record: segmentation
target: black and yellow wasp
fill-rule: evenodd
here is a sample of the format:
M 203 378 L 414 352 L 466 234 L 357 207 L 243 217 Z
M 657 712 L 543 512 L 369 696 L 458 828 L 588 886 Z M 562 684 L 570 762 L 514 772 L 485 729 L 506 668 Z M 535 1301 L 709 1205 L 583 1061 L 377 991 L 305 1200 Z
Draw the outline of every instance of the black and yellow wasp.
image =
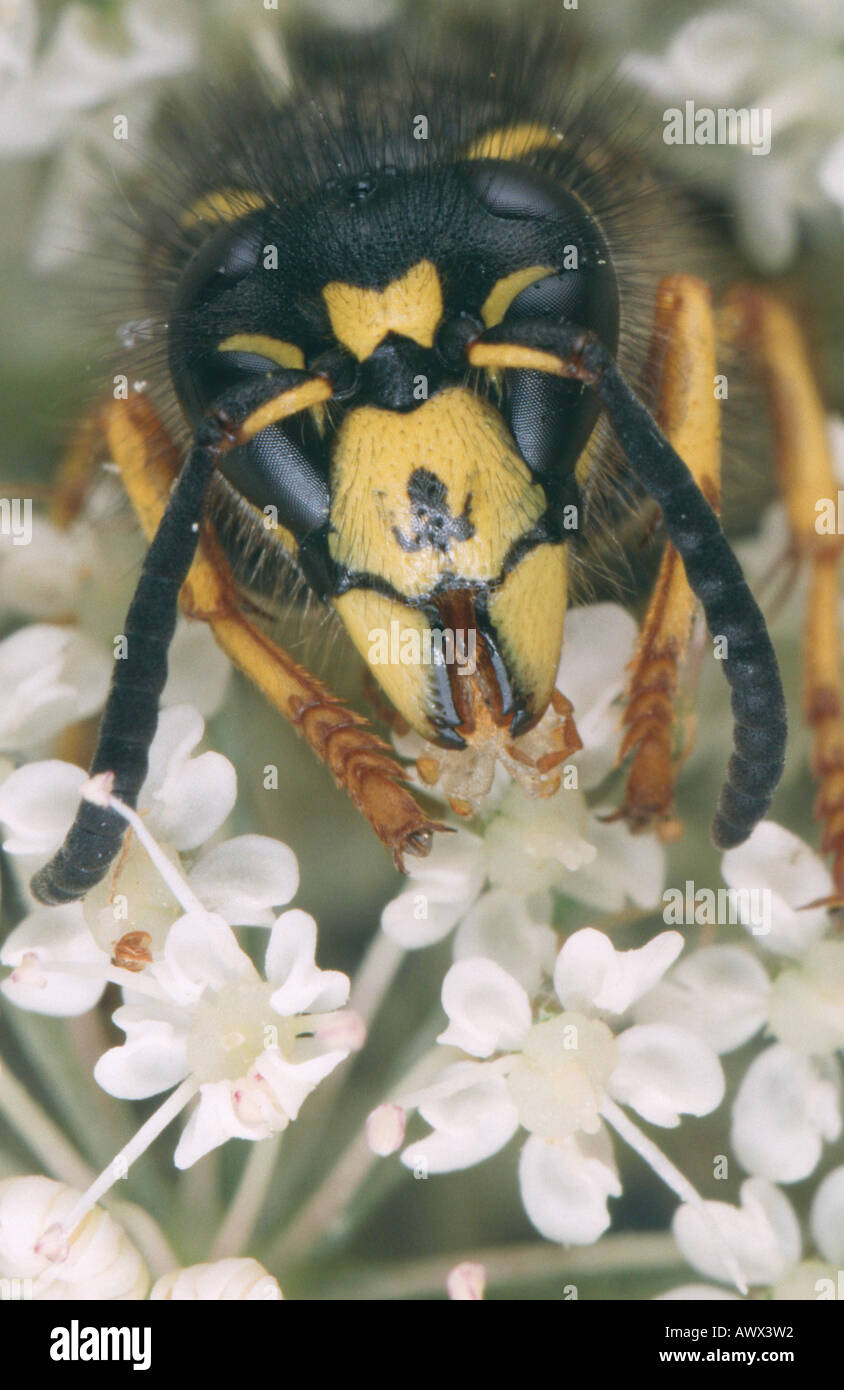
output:
M 116 666 L 92 771 L 113 771 L 115 792 L 133 804 L 144 777 L 178 604 L 210 622 L 220 643 L 310 741 L 394 853 L 426 853 L 436 828 L 403 783 L 400 769 L 370 729 L 268 637 L 240 596 L 250 564 L 306 588 L 335 615 L 366 662 L 376 633 L 473 634 L 475 661 L 373 664 L 373 674 L 393 708 L 430 746 L 419 772 L 442 782 L 457 809 L 469 812 L 483 794 L 498 757 L 536 793 L 554 791 L 557 765 L 579 744 L 570 705 L 554 688 L 570 587 L 596 534 L 616 523 L 619 498 L 649 496 L 659 506 L 668 540 L 631 675 L 623 753 L 634 755 L 623 812 L 635 829 L 664 820 L 671 813 L 673 697 L 696 603 L 723 644 L 734 718 L 734 748 L 713 829 L 719 846 L 741 843 L 767 809 L 782 768 L 787 724 L 781 682 L 767 628 L 719 524 L 719 420 L 713 384 L 719 333 L 760 358 L 773 398 L 787 390 L 790 408 L 780 414 L 781 478 L 796 541 L 814 567 L 816 628 L 829 636 L 831 553 L 815 546 L 804 498 L 823 494 L 828 463 L 800 448 L 822 417 L 795 321 L 770 294 L 739 286 L 715 314 L 707 286 L 685 261 L 694 241 L 684 202 L 664 190 L 619 135 L 611 101 L 583 96 L 564 23 L 508 29 L 449 20 L 444 10 L 434 31 L 403 26 L 364 41 L 300 42 L 291 91 L 281 95 L 243 74 L 228 94 L 196 95 L 165 114 L 158 141 L 159 176 L 138 181 L 139 269 L 143 302 L 166 347 L 143 364 L 149 390 L 103 408 L 96 417 L 151 543 L 125 626 L 129 653 Z M 84 803 L 60 852 L 36 877 L 34 891 L 47 903 L 76 899 L 107 872 L 125 825 L 112 810 Z M 810 669 L 821 778 L 844 766 L 830 671 Z

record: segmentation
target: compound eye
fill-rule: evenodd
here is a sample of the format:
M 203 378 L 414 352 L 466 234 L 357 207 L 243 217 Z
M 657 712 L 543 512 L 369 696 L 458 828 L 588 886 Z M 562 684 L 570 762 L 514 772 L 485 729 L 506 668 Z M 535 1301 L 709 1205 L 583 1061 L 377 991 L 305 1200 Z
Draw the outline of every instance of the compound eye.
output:
M 485 330 L 483 323 L 466 312 L 459 315 L 445 319 L 437 330 L 434 344 L 435 350 L 443 365 L 449 372 L 458 373 L 465 371 L 467 366 L 466 351 L 469 343 Z
M 612 351 L 617 343 L 619 322 L 617 293 L 611 269 L 608 265 L 604 271 L 585 269 L 564 271 L 559 274 L 545 277 L 528 286 L 515 297 L 508 309 L 504 319 L 504 324 L 540 318 L 553 322 L 564 320 L 592 329 Z
M 552 320 L 568 319 L 579 323 L 578 314 L 579 302 L 583 296 L 583 277 L 573 272 L 546 276 L 530 284 L 513 299 L 504 317 L 505 323 L 537 318 Z
M 527 220 L 561 216 L 560 190 L 551 178 L 539 171 L 504 160 L 489 159 L 476 162 L 468 166 L 469 182 L 475 195 L 489 213 L 501 218 Z
M 254 220 L 249 226 L 242 223 L 220 227 L 201 245 L 188 264 L 177 287 L 174 304 L 175 312 L 182 313 L 205 306 L 213 302 L 220 293 L 235 286 L 258 266 L 262 250 L 263 238 L 260 226 Z

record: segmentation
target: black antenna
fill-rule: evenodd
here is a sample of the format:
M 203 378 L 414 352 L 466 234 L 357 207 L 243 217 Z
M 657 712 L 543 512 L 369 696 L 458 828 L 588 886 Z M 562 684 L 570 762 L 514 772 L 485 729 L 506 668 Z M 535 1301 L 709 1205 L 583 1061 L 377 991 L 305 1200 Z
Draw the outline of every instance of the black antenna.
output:
M 159 699 L 167 678 L 169 648 L 177 618 L 179 592 L 187 576 L 197 548 L 205 497 L 216 464 L 240 439 L 250 413 L 315 377 L 298 370 L 271 372 L 259 381 L 224 394 L 198 427 L 193 446 L 181 470 L 145 559 L 124 626 L 126 658 L 116 661 L 90 773 L 114 772 L 114 795 L 134 808 L 148 770 L 148 752 L 157 727 Z M 63 904 L 81 898 L 104 877 L 121 844 L 127 825 L 116 811 L 83 800 L 61 848 L 30 882 L 34 897 L 48 905 Z

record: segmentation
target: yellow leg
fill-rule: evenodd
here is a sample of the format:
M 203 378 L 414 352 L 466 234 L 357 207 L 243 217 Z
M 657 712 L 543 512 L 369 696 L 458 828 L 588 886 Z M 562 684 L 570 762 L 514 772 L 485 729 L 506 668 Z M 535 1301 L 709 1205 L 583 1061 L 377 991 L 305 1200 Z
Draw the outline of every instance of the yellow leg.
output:
M 619 762 L 633 753 L 623 804 L 618 813 L 635 832 L 658 826 L 663 838 L 672 838 L 681 829 L 672 816 L 676 764 L 675 751 L 676 698 L 680 669 L 687 651 L 696 604 L 677 550 L 667 543 L 631 667 L 623 720 L 625 731 L 619 752 Z M 654 364 L 659 374 L 657 421 L 672 445 L 684 460 L 708 501 L 718 511 L 720 466 L 720 418 L 715 392 L 715 327 L 708 287 L 695 278 L 679 275 L 663 281 L 658 290 L 654 343 Z
M 812 735 L 811 771 L 818 784 L 814 813 L 821 826 L 821 851 L 830 854 L 837 897 L 831 900 L 839 904 L 844 897 L 844 697 L 839 621 L 841 536 L 818 533 L 818 501 L 837 498 L 838 490 L 828 444 L 824 407 L 811 366 L 807 342 L 795 318 L 786 305 L 771 293 L 746 285 L 738 285 L 726 296 L 722 310 L 724 332 L 749 349 L 762 374 L 773 422 L 777 479 L 788 517 L 794 553 L 810 574 L 803 658 L 803 712 Z
M 427 854 L 434 830 L 445 828 L 427 818 L 403 783 L 405 773 L 361 717 L 344 707 L 324 686 L 251 623 L 239 609 L 229 566 L 210 527 L 204 528 L 197 555 L 181 593 L 180 603 L 185 615 L 208 622 L 220 646 L 303 736 L 341 784 L 402 868 L 403 853 Z M 124 402 L 107 403 L 100 416 L 101 426 L 141 526 L 149 539 L 155 532 L 182 459 L 147 400 L 139 396 Z

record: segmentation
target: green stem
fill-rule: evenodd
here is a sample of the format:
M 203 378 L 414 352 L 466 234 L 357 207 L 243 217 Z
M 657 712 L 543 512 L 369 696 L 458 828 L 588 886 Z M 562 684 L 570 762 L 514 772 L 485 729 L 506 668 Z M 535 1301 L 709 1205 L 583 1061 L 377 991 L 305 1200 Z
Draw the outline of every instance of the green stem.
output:
M 47 1115 L 2 1062 L 0 1062 L 0 1108 L 12 1126 L 24 1140 L 28 1147 L 44 1166 L 45 1170 L 55 1178 L 71 1187 L 86 1188 L 93 1176 L 93 1170 L 78 1153 L 59 1127 Z
M 334 1281 L 321 1284 L 318 1297 L 365 1301 L 388 1301 L 405 1298 L 410 1299 L 439 1294 L 445 1297 L 448 1275 L 455 1265 L 467 1260 L 485 1267 L 489 1288 L 538 1283 L 555 1278 L 560 1279 L 560 1298 L 564 1298 L 564 1286 L 576 1284 L 578 1278 L 666 1272 L 687 1267 L 671 1235 L 627 1233 L 604 1237 L 593 1245 L 579 1248 L 566 1248 L 543 1242 L 514 1244 L 507 1246 L 456 1252 L 447 1255 L 386 1264 L 372 1272 L 347 1271 Z
M 279 1134 L 254 1143 L 247 1159 L 232 1203 L 212 1242 L 208 1258 L 216 1260 L 241 1254 L 255 1226 L 275 1171 L 283 1135 Z
M 342 1224 L 343 1213 L 379 1160 L 369 1147 L 364 1126 L 348 1146 L 294 1220 L 272 1247 L 269 1257 L 273 1268 L 282 1268 L 298 1261 L 320 1240 L 331 1237 Z M 391 1096 L 401 1096 L 423 1085 L 446 1064 L 452 1051 L 435 1044 L 411 1069 L 391 1092 Z

